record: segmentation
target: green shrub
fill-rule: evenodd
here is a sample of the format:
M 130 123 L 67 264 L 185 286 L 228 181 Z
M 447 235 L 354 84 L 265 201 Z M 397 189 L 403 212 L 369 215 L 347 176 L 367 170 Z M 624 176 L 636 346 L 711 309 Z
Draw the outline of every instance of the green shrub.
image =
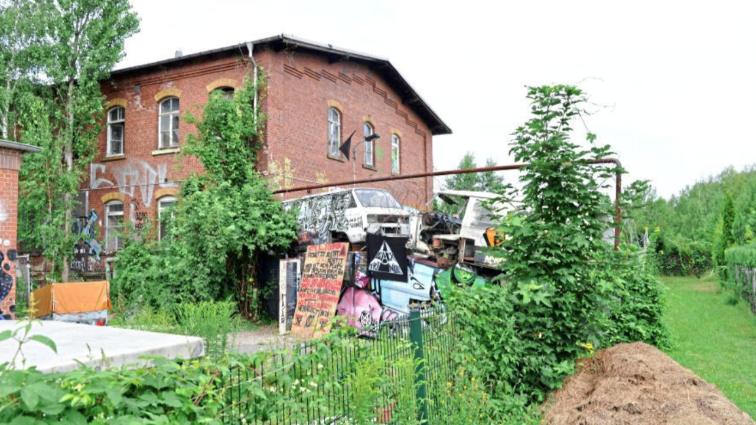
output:
M 224 302 L 214 302 L 207 301 L 194 304 L 181 304 L 176 307 L 176 314 L 179 330 L 183 334 L 202 337 L 205 343 L 205 353 L 211 357 L 216 357 L 227 352 L 228 344 L 233 342 L 229 340 L 232 333 L 238 331 L 240 327 L 240 319 L 236 313 L 236 304 L 230 301 Z
M 699 277 L 712 268 L 712 249 L 709 243 L 705 241 L 692 241 L 680 239 L 673 239 L 661 234 L 656 240 L 654 249 L 658 262 L 659 271 L 665 275 L 680 276 L 693 275 Z
M 748 245 L 740 246 L 730 248 L 725 251 L 725 260 L 728 268 L 727 277 L 725 284 L 726 289 L 731 292 L 730 302 L 733 304 L 737 303 L 740 298 L 744 299 L 750 303 L 752 312 L 756 313 L 756 243 Z
M 645 254 L 632 246 L 623 246 L 623 250 L 610 253 L 604 278 L 610 286 L 605 302 L 607 313 L 604 335 L 602 337 L 602 346 L 610 346 L 618 343 L 642 341 L 663 348 L 669 345 L 668 334 L 662 320 L 664 302 L 662 286 L 656 275 L 652 259 L 648 259 Z

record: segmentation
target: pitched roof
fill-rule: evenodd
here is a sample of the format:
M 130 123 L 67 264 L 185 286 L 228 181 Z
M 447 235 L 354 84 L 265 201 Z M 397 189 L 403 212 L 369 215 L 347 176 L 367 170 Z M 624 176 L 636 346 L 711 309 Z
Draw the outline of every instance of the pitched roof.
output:
M 292 48 L 302 49 L 325 55 L 335 60 L 346 60 L 364 64 L 383 78 L 399 95 L 403 104 L 409 107 L 423 119 L 430 129 L 433 135 L 451 134 L 451 130 L 420 96 L 402 76 L 389 60 L 328 45 L 324 45 L 293 37 L 288 35 L 282 34 L 249 42 L 254 47 L 265 46 L 275 49 Z M 209 50 L 136 66 L 117 69 L 112 72 L 110 76 L 119 76 L 171 65 L 203 58 L 222 55 L 237 51 L 244 54 L 248 54 L 248 43 L 242 43 L 215 49 Z

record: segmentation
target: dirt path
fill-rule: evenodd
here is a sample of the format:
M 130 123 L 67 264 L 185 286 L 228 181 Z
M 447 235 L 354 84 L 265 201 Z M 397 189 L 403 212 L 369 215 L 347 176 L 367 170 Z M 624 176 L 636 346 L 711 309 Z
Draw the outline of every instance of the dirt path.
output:
M 643 343 L 620 344 L 600 352 L 584 363 L 577 374 L 567 380 L 564 387 L 555 394 L 545 415 L 544 423 L 551 425 L 751 425 L 755 423 L 732 403 L 714 386 L 704 381 L 654 347 Z
M 232 345 L 235 351 L 242 353 L 254 353 L 260 351 L 267 351 L 285 348 L 294 343 L 293 338 L 286 336 L 280 336 L 278 333 L 278 325 L 275 323 L 262 326 L 252 331 L 246 331 L 237 333 L 232 335 Z

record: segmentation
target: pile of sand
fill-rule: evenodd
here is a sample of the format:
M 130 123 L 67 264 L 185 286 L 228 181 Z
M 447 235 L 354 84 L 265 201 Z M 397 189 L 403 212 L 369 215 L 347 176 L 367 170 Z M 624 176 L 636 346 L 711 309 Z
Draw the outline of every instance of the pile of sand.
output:
M 654 347 L 643 343 L 620 344 L 600 352 L 593 358 L 584 362 L 577 374 L 566 381 L 564 387 L 554 395 L 545 413 L 544 423 L 550 425 L 649 424 L 691 425 L 740 424 L 747 425 L 756 423 L 745 413 L 741 411 L 721 394 L 717 388 L 699 378 Z

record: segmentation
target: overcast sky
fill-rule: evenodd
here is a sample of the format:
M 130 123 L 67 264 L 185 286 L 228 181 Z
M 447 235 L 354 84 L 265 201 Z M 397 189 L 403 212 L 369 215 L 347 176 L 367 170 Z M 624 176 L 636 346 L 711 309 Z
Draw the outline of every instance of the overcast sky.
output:
M 508 154 L 512 131 L 529 116 L 524 86 L 551 83 L 579 84 L 590 96 L 594 113 L 586 123 L 602 142 L 611 144 L 629 172 L 627 180 L 650 179 L 661 195 L 668 196 L 697 180 L 714 175 L 730 164 L 739 169 L 756 162 L 756 106 L 756 3 L 749 1 L 532 1 L 429 1 L 403 0 L 365 1 L 331 1 L 131 0 L 141 19 L 141 32 L 126 42 L 127 56 L 119 68 L 172 57 L 176 49 L 190 53 L 283 33 L 387 58 L 452 129 L 452 135 L 434 137 L 435 169 L 454 168 L 465 151 L 472 151 L 481 163 L 490 156 L 500 163 L 512 162 Z

